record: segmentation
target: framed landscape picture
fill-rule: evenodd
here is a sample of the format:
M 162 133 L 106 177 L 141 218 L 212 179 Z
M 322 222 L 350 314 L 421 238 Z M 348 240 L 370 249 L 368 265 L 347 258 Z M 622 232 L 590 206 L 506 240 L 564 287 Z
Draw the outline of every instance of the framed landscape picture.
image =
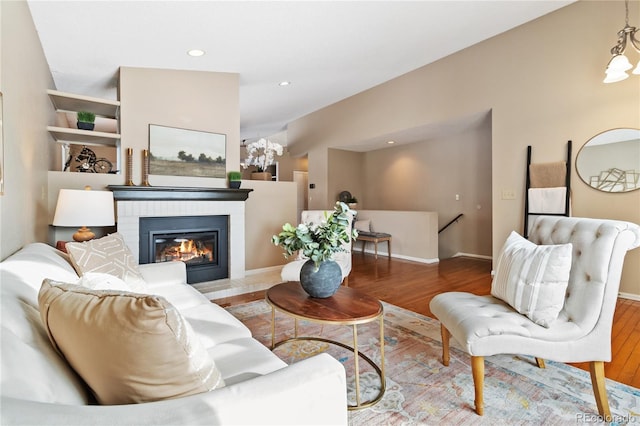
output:
M 222 134 L 149 124 L 149 174 L 155 175 L 188 176 L 222 178 L 226 178 L 226 135 Z

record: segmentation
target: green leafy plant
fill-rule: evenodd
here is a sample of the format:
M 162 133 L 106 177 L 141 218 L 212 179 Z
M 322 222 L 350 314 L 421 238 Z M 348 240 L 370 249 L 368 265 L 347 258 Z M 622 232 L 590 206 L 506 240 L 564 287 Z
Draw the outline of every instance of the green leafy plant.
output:
M 323 261 L 331 260 L 334 253 L 344 251 L 343 243 L 348 243 L 357 237 L 357 231 L 350 226 L 350 220 L 353 215 L 353 211 L 349 209 L 348 205 L 342 202 L 337 202 L 331 214 L 325 213 L 325 220 L 320 223 L 301 224 L 296 227 L 288 223 L 284 224 L 280 233 L 272 236 L 272 243 L 284 249 L 285 259 L 299 251 L 305 256 L 313 261 L 317 270 Z
M 242 179 L 242 175 L 241 172 L 237 171 L 229 171 L 227 175 L 229 181 L 239 181 Z
M 77 121 L 82 122 L 90 123 L 94 123 L 96 115 L 94 113 L 90 112 L 83 111 L 79 111 L 78 113 L 77 111 Z

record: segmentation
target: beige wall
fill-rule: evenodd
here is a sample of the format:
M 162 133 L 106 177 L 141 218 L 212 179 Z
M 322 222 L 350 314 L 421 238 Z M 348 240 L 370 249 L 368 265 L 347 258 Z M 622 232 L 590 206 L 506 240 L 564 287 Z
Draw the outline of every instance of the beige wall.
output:
M 434 257 L 446 258 L 461 254 L 490 257 L 492 249 L 491 240 L 491 168 L 485 166 L 491 163 L 491 114 L 484 114 L 484 118 L 470 127 L 450 134 L 436 135 L 423 141 L 366 152 L 356 152 L 333 149 L 328 150 L 328 196 L 327 205 L 334 202 L 342 190 L 347 190 L 358 199 L 357 210 L 370 209 L 401 211 L 428 211 L 437 212 L 437 227 L 441 228 L 461 213 L 465 216 L 437 237 L 438 251 Z
M 412 211 L 366 210 L 358 209 L 358 220 L 369 221 L 371 231 L 388 233 L 392 235 L 390 247 L 392 256 L 404 259 L 425 263 L 435 263 L 439 261 L 438 252 L 438 218 L 436 212 Z M 362 251 L 365 242 L 365 251 L 376 253 L 374 242 L 355 241 L 354 246 L 354 252 Z M 388 252 L 388 245 L 384 242 L 378 242 L 378 255 L 386 256 Z
M 309 181 L 316 184 L 310 208 L 322 208 L 328 199 L 327 148 L 336 148 L 383 135 L 432 123 L 440 123 L 492 110 L 492 160 L 486 166 L 492 168 L 492 251 L 494 259 L 510 230 L 522 231 L 523 221 L 526 145 L 533 145 L 534 162 L 558 161 L 565 158 L 566 140 L 573 140 L 577 151 L 592 136 L 610 128 L 627 127 L 640 128 L 640 89 L 637 75 L 617 84 L 603 85 L 604 69 L 610 57 L 609 50 L 616 40 L 616 34 L 624 22 L 624 3 L 620 1 L 580 1 L 553 13 L 297 120 L 288 126 L 288 139 L 292 155 L 309 154 Z M 620 219 L 640 223 L 640 191 L 622 194 L 607 194 L 595 191 L 580 181 L 574 169 L 572 173 L 574 215 Z M 640 249 L 627 254 L 620 291 L 640 297 Z M 515 190 L 516 200 L 501 200 L 502 189 Z M 631 1 L 630 16 L 639 16 L 640 2 Z
M 293 181 L 293 171 L 307 171 L 308 169 L 307 159 L 306 156 L 297 158 L 290 155 L 289 151 L 285 148 L 282 156 L 277 157 L 278 167 L 278 180 L 283 181 Z
M 141 183 L 141 149 L 148 149 L 148 124 L 156 124 L 172 127 L 226 134 L 227 145 L 227 168 L 236 170 L 240 160 L 239 155 L 239 78 L 238 74 L 192 71 L 123 67 L 120 70 L 119 92 L 121 104 L 121 132 L 123 149 L 130 147 L 134 149 L 133 178 L 135 184 Z M 191 178 L 168 176 L 150 176 L 151 185 L 186 186 L 185 180 L 200 181 L 202 185 L 226 187 L 226 179 Z
M 339 194 L 343 191 L 347 191 L 358 200 L 358 204 L 357 209 L 371 208 L 365 196 L 365 188 L 371 188 L 376 184 L 364 180 L 364 167 L 365 155 L 363 153 L 330 149 L 328 152 L 328 179 L 327 183 L 328 191 L 327 209 L 332 209 L 334 204 L 339 198 Z
M 0 4 L 0 36 L 1 54 L 0 65 L 1 73 L 0 88 L 3 93 L 4 171 L 5 182 L 4 195 L 0 196 L 0 258 L 4 259 L 27 243 L 47 240 L 47 175 L 49 146 L 54 143 L 46 131 L 46 124 L 55 118 L 46 90 L 53 87 L 52 78 L 26 2 L 2 2 Z
M 485 114 L 484 118 L 473 126 L 458 132 L 436 136 L 425 141 L 366 153 L 366 166 L 365 179 L 367 183 L 366 199 L 368 208 L 395 210 L 432 211 L 438 213 L 438 230 L 461 213 L 465 216 L 438 235 L 438 256 L 442 259 L 461 254 L 490 257 L 492 253 L 491 214 L 491 114 Z
M 245 243 L 245 264 L 247 270 L 258 270 L 286 263 L 282 249 L 271 244 L 271 236 L 280 232 L 283 224 L 287 223 L 296 224 L 296 184 L 292 182 L 276 182 L 253 180 L 242 180 L 241 188 L 251 188 L 255 191 L 250 193 L 249 198 L 246 202 Z

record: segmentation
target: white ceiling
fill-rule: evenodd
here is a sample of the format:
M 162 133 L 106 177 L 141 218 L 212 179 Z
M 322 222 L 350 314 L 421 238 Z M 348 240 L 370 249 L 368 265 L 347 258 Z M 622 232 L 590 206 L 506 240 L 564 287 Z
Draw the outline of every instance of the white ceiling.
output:
M 240 77 L 240 109 L 241 139 L 249 139 L 277 134 L 284 140 L 287 123 L 307 114 L 415 69 L 567 5 L 575 0 L 444 1 L 87 1 L 28 0 L 29 7 L 57 88 L 62 91 L 116 100 L 117 73 L 119 66 L 179 69 L 238 73 Z M 207 54 L 198 58 L 187 56 L 186 51 L 193 48 L 203 49 Z M 289 86 L 279 87 L 280 81 L 291 81 Z

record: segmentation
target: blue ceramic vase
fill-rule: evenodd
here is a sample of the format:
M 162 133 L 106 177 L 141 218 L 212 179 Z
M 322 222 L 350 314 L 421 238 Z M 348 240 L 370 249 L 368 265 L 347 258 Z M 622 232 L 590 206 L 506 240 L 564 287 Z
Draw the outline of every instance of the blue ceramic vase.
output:
M 309 260 L 302 265 L 300 276 L 300 282 L 302 287 L 311 297 L 318 298 L 326 298 L 331 296 L 336 293 L 342 281 L 342 274 L 340 266 L 334 261 L 330 260 L 322 262 L 317 271 L 313 260 Z

